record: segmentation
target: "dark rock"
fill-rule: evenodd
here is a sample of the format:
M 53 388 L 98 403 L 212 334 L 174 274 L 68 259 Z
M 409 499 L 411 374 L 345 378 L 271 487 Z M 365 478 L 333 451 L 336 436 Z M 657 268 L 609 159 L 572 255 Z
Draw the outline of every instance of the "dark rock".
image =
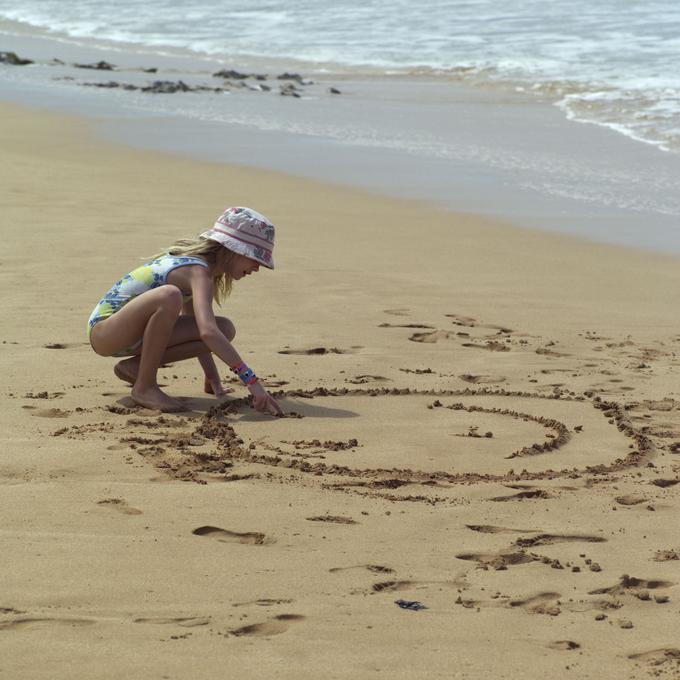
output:
M 147 68 L 143 69 L 143 72 L 146 73 L 157 73 L 158 69 L 155 67 L 149 67 L 151 68 Z
M 342 94 L 340 90 L 334 87 L 330 87 L 329 89 L 328 87 L 328 92 L 332 94 Z
M 207 86 L 201 85 L 196 86 L 186 86 L 188 89 L 181 91 L 198 92 L 206 92 L 221 91 L 221 88 L 214 88 Z M 182 83 L 185 85 L 187 84 Z M 178 81 L 181 82 L 183 81 Z
M 113 70 L 117 67 L 103 60 L 96 63 L 90 64 L 74 64 L 74 67 L 79 68 L 98 70 Z
M 304 81 L 302 76 L 297 73 L 291 73 L 285 72 L 276 77 L 279 80 L 291 80 L 296 82 L 301 85 L 309 85 L 313 84 L 312 81 Z
M 107 82 L 90 82 L 82 83 L 83 86 L 95 87 L 100 88 L 105 88 L 109 89 L 121 87 L 121 84 L 116 81 L 109 81 Z
M 214 77 L 219 77 L 227 79 L 243 80 L 249 77 L 249 74 L 242 73 L 235 70 L 221 70 L 213 74 Z
M 292 83 L 288 83 L 280 86 L 280 94 L 283 96 L 292 96 L 300 99 L 299 89 Z
M 154 81 L 151 85 L 140 88 L 144 92 L 159 94 L 170 94 L 178 92 L 189 92 L 193 89 L 181 80 L 177 81 Z
M 26 59 L 20 58 L 16 53 L 12 52 L 8 52 L 2 51 L 0 54 L 0 63 L 3 63 L 16 66 L 27 65 L 34 63 L 33 61 Z

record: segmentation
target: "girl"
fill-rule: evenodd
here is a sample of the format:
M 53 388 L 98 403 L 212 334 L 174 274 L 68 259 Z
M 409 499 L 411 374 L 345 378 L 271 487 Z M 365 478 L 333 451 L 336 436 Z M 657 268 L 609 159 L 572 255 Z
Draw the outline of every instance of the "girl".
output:
M 91 314 L 88 326 L 88 337 L 95 352 L 103 356 L 130 357 L 117 363 L 114 369 L 116 376 L 132 385 L 132 399 L 142 406 L 167 412 L 187 410 L 182 404 L 162 391 L 156 382 L 159 365 L 197 356 L 205 375 L 204 390 L 219 398 L 228 392 L 222 385 L 212 354 L 216 355 L 233 370 L 252 394 L 254 407 L 260 411 L 282 415 L 282 409 L 265 389 L 231 344 L 236 330 L 230 319 L 214 316 L 211 300 L 221 303 L 229 293 L 233 282 L 258 271 L 261 265 L 273 270 L 274 226 L 262 215 L 248 208 L 231 207 L 222 214 L 212 228 L 195 239 L 179 241 L 148 263 L 127 274 L 110 289 Z

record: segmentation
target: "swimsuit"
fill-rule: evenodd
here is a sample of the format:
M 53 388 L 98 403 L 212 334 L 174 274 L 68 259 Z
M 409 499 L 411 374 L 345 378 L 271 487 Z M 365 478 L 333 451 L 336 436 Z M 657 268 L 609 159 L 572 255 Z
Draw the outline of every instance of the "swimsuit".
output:
M 167 278 L 170 272 L 182 266 L 197 265 L 208 268 L 208 264 L 200 258 L 181 256 L 164 255 L 137 268 L 115 283 L 112 287 L 97 304 L 89 318 L 87 331 L 89 340 L 93 328 L 97 323 L 115 314 L 131 300 L 147 291 L 167 284 Z M 137 353 L 142 343 L 141 339 L 132 346 L 114 354 L 113 356 L 129 356 Z M 185 302 L 191 299 L 191 294 L 182 293 Z

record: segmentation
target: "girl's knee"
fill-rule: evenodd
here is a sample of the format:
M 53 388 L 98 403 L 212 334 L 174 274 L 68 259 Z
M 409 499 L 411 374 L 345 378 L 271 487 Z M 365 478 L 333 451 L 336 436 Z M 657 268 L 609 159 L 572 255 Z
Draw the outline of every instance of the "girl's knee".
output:
M 224 317 L 218 316 L 216 320 L 218 327 L 228 340 L 233 340 L 235 336 L 236 332 L 235 326 L 229 319 Z
M 177 287 L 170 284 L 161 286 L 157 289 L 160 300 L 160 305 L 169 311 L 178 315 L 181 313 L 183 302 L 183 298 L 181 290 Z

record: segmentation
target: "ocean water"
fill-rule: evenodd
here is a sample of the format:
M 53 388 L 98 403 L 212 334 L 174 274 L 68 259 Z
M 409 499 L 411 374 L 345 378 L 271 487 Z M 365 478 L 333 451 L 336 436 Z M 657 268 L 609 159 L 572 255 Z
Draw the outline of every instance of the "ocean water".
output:
M 471 84 L 508 88 L 518 93 L 550 99 L 571 120 L 597 124 L 665 151 L 680 153 L 680 4 L 675 0 L 425 0 L 240 0 L 144 0 L 118 0 L 114 3 L 101 0 L 0 0 L 0 19 L 12 20 L 67 42 L 89 41 L 134 46 L 151 54 L 179 50 L 228 63 L 241 59 L 296 60 L 308 69 L 327 72 L 402 73 L 460 80 Z M 0 24 L 0 34 L 13 30 Z
M 643 4 L 620 0 L 553 0 L 545 4 L 527 0 L 407 1 L 359 0 L 251 0 L 248 4 L 229 0 L 161 0 L 104 2 L 100 0 L 0 0 L 0 50 L 11 50 L 36 62 L 27 67 L 0 65 L 0 99 L 90 117 L 99 134 L 118 143 L 173 152 L 221 163 L 256 167 L 433 203 L 444 208 L 501 218 L 520 225 L 665 252 L 680 253 L 680 37 L 680 11 L 667 0 Z M 156 95 L 131 89 L 86 86 L 111 83 L 144 86 L 155 80 L 169 80 L 221 90 Z M 307 82 L 297 98 L 279 96 L 282 71 L 299 71 Z M 221 68 L 266 74 L 266 79 L 224 82 L 212 75 Z M 113 71 L 78 68 L 101 59 L 117 65 Z M 329 93 L 329 86 L 341 88 L 342 97 Z

